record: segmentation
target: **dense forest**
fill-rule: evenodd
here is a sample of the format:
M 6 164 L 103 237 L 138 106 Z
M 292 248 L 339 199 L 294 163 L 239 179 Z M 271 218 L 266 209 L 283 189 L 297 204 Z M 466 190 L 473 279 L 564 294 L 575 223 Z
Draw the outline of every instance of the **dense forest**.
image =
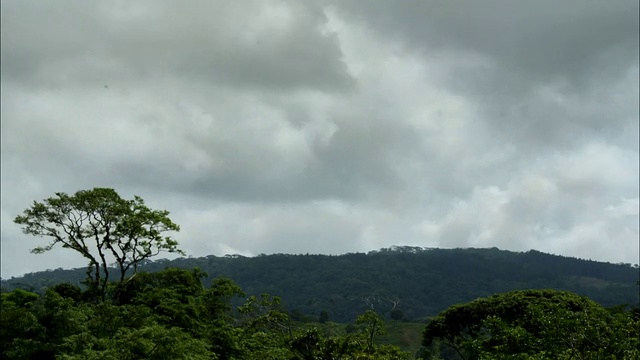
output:
M 638 267 L 627 264 L 613 264 L 547 254 L 532 250 L 527 252 L 512 252 L 496 249 L 429 249 L 397 246 L 367 253 L 355 253 L 336 256 L 318 255 L 295 255 L 279 254 L 248 257 L 234 255 L 149 261 L 140 266 L 141 271 L 156 272 L 168 267 L 187 269 L 199 268 L 213 277 L 223 276 L 232 279 L 248 294 L 271 293 L 281 297 L 283 304 L 297 319 L 308 318 L 317 319 L 322 312 L 334 322 L 349 322 L 365 310 L 373 308 L 387 318 L 422 321 L 454 305 L 490 295 L 514 290 L 546 288 L 569 291 L 586 296 L 606 307 L 626 304 L 637 305 L 639 301 L 638 289 L 635 285 L 639 275 Z M 56 270 L 27 274 L 22 277 L 3 280 L 1 285 L 6 291 L 17 288 L 43 293 L 47 287 L 66 282 L 78 285 L 86 278 L 86 269 Z
M 50 244 L 33 248 L 34 253 L 45 253 L 57 245 L 77 252 L 89 262 L 86 269 L 48 271 L 2 281 L 0 304 L 0 359 L 76 360 L 199 359 L 347 360 L 551 359 L 637 359 L 640 355 L 640 301 L 638 297 L 638 265 L 600 263 L 533 252 L 517 253 L 494 249 L 428 249 L 406 246 L 338 256 L 277 254 L 246 257 L 235 255 L 151 261 L 161 252 L 184 254 L 176 241 L 163 233 L 180 230 L 165 210 L 150 210 L 139 196 L 127 201 L 110 188 L 95 188 L 70 195 L 63 193 L 33 204 L 14 220 L 26 234 L 51 238 Z
M 41 294 L 19 289 L 2 292 L 0 300 L 0 359 L 52 359 L 114 359 L 271 359 L 275 360 L 366 359 L 392 360 L 507 359 L 637 359 L 640 354 L 640 309 L 620 306 L 607 309 L 586 297 L 565 291 L 551 290 L 520 290 L 497 294 L 452 306 L 418 327 L 404 326 L 405 331 L 413 329 L 423 347 L 408 348 L 383 338 L 387 324 L 408 324 L 397 320 L 395 309 L 389 311 L 393 320 L 385 320 L 385 314 L 377 310 L 374 297 L 363 299 L 371 307 L 343 325 L 330 321 L 328 311 L 322 310 L 317 320 L 296 316 L 281 303 L 280 298 L 271 294 L 248 295 L 231 280 L 223 277 L 210 279 L 199 269 L 167 268 L 157 272 L 138 272 L 126 280 L 107 284 L 104 292 L 92 286 L 80 287 L 70 283 L 60 283 L 49 287 Z M 233 299 L 241 300 L 239 306 L 232 305 Z

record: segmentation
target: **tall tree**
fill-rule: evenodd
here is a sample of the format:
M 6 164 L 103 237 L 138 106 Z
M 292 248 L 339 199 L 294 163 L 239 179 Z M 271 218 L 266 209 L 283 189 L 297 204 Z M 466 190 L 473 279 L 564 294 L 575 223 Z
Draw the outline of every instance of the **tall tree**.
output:
M 110 273 L 109 262 L 115 262 L 120 270 L 120 282 L 124 281 L 129 270 L 136 272 L 139 264 L 163 251 L 184 254 L 178 247 L 178 243 L 163 233 L 170 231 L 179 231 L 179 226 L 171 221 L 167 210 L 153 210 L 146 206 L 143 199 L 137 196 L 132 200 L 123 199 L 115 190 L 108 188 L 96 188 L 79 191 L 72 195 L 60 192 L 41 202 L 35 202 L 13 221 L 22 226 L 23 233 L 41 237 L 49 237 L 53 240 L 47 245 L 34 248 L 31 253 L 39 254 L 50 250 L 59 244 L 64 248 L 69 248 L 79 253 L 89 261 L 88 272 L 89 283 L 103 296 Z

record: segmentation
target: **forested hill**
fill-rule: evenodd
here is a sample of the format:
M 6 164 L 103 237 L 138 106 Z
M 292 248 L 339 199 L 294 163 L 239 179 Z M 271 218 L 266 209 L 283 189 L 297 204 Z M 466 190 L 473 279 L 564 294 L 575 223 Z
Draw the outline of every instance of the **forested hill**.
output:
M 196 258 L 163 259 L 145 264 L 141 270 L 154 272 L 168 267 L 189 268 L 197 267 L 209 274 L 209 279 L 222 276 L 232 279 L 249 295 L 267 293 L 281 297 L 285 307 L 293 317 L 316 317 L 324 310 L 333 322 L 352 322 L 356 315 L 371 307 L 388 316 L 415 320 L 434 315 L 454 304 L 467 302 L 477 298 L 512 290 L 548 288 L 567 290 L 587 296 L 605 306 L 628 304 L 637 306 L 639 302 L 638 285 L 639 271 L 637 265 L 606 263 L 545 254 L 534 250 L 522 253 L 491 249 L 428 249 L 413 247 L 393 247 L 367 253 L 352 253 L 338 256 L 277 254 L 252 257 L 229 255 L 222 257 L 211 256 Z M 63 282 L 79 283 L 85 278 L 85 269 L 59 270 L 27 274 L 23 277 L 2 280 L 3 291 L 18 288 L 41 291 L 46 287 Z

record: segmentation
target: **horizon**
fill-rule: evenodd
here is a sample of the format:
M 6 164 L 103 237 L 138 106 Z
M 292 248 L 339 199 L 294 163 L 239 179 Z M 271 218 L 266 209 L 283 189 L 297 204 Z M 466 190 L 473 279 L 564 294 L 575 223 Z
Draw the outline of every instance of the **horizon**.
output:
M 138 194 L 151 209 L 166 210 L 182 231 L 171 235 L 188 254 L 343 253 L 382 248 L 398 242 L 420 247 L 526 249 L 609 262 L 640 263 L 640 4 L 637 0 L 601 1 L 569 0 L 405 1 L 391 2 L 316 0 L 195 1 L 184 7 L 167 0 L 50 2 L 26 0 L 0 2 L 1 58 L 0 157 L 1 168 L 0 273 L 10 275 L 86 263 L 82 257 L 59 247 L 37 258 L 28 251 L 50 241 L 26 236 L 12 220 L 31 204 L 61 192 L 69 193 L 95 188 L 113 188 L 126 200 Z
M 474 247 L 460 248 L 423 247 L 404 245 L 393 245 L 389 247 L 360 252 L 360 251 L 336 254 L 314 253 L 261 253 L 253 255 L 230 254 L 218 255 L 213 254 L 197 256 L 174 256 L 170 258 L 165 258 L 161 257 L 149 259 L 149 263 L 171 261 L 181 259 L 195 259 L 212 257 L 223 258 L 231 257 L 256 258 L 264 256 L 275 256 L 279 255 L 298 256 L 318 256 L 337 257 L 357 254 L 370 255 L 374 255 L 384 251 L 397 252 L 396 249 L 408 247 L 411 248 L 418 248 L 422 251 L 439 250 L 494 250 L 516 254 L 522 254 L 532 252 L 537 252 L 551 256 L 613 265 L 637 268 L 640 264 L 636 263 L 631 263 L 602 261 L 595 259 L 570 256 L 543 252 L 535 249 L 531 249 L 522 251 L 514 251 L 495 247 L 479 248 Z M 75 267 L 71 268 L 57 267 L 57 268 L 41 270 L 12 276 L 8 278 L 0 274 L 0 279 L 3 281 L 22 278 L 26 275 L 55 271 L 73 271 L 86 269 L 86 267 Z M 114 264 L 110 264 L 112 269 L 117 269 Z

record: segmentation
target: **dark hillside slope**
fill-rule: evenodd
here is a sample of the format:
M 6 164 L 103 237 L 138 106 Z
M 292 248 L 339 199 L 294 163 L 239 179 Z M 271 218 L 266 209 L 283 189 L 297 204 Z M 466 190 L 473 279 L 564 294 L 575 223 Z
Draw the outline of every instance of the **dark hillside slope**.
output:
M 398 318 L 417 319 L 436 314 L 452 305 L 497 293 L 520 289 L 549 288 L 567 290 L 589 297 L 605 306 L 625 304 L 637 306 L 639 301 L 637 281 L 639 277 L 638 267 L 627 264 L 612 264 L 546 254 L 536 251 L 518 253 L 494 249 L 427 249 L 412 247 L 394 247 L 368 253 L 355 253 L 336 256 L 318 255 L 295 255 L 279 254 L 250 257 L 237 256 L 190 258 L 157 261 L 146 264 L 142 270 L 155 271 L 170 267 L 190 268 L 198 267 L 209 273 L 210 277 L 225 276 L 236 281 L 247 294 L 269 293 L 281 297 L 287 310 L 316 317 L 323 310 L 327 310 L 331 321 L 350 322 L 358 314 L 371 307 L 388 316 L 392 315 Z M 84 269 L 71 270 L 57 270 L 32 274 L 1 282 L 4 289 L 19 287 L 37 290 L 64 281 L 77 283 L 84 278 Z M 389 311 L 395 306 L 396 312 Z

